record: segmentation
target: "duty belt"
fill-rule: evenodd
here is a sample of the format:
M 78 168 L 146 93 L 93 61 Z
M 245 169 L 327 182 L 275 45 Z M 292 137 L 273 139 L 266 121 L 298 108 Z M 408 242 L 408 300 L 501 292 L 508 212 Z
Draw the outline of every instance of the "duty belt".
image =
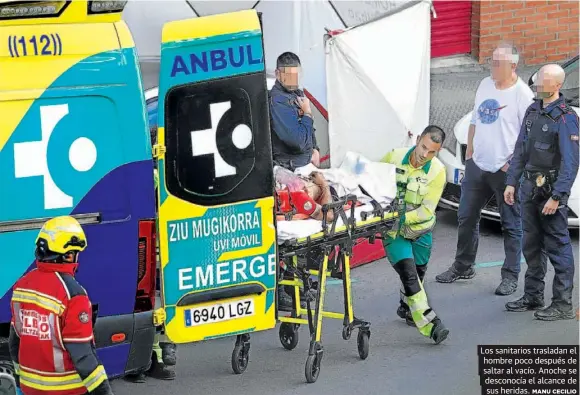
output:
M 539 188 L 552 184 L 557 180 L 558 170 L 540 171 L 530 171 L 524 170 L 524 178 L 533 181 L 535 185 Z

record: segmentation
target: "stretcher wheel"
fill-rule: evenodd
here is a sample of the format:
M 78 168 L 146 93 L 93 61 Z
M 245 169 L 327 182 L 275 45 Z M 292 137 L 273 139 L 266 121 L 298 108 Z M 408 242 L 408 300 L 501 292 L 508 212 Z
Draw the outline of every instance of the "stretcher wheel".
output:
M 305 373 L 306 379 L 308 383 L 313 383 L 317 381 L 320 371 L 321 359 L 316 355 L 309 355 L 306 362 L 305 367 Z
M 348 326 L 344 326 L 342 332 L 342 336 L 344 340 L 349 340 L 351 337 L 352 331 L 352 327 L 351 329 L 350 325 L 346 325 Z
M 367 331 L 359 330 L 357 338 L 357 346 L 360 358 L 364 360 L 368 357 L 369 353 L 370 333 Z
M 232 353 L 231 363 L 233 371 L 237 374 L 242 374 L 246 369 L 248 365 L 249 359 L 249 348 L 244 346 L 244 344 L 236 344 Z
M 293 324 L 289 323 L 281 323 L 279 330 L 279 338 L 282 345 L 285 349 L 289 350 L 293 350 L 298 344 L 299 340 L 298 329 L 298 325 Z

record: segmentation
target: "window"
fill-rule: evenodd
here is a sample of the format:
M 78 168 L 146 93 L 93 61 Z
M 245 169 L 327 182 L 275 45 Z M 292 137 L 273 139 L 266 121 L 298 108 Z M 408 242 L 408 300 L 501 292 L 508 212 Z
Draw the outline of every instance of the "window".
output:
M 158 99 L 156 98 L 151 98 L 147 103 L 146 107 L 148 116 L 149 128 L 156 127 L 157 127 L 158 121 Z
M 267 95 L 264 72 L 176 87 L 168 91 L 165 106 L 167 115 L 165 129 L 167 189 L 171 194 L 196 204 L 211 206 L 249 200 L 273 195 L 273 173 Z
M 578 105 L 579 89 L 580 88 L 579 81 L 579 76 L 578 69 L 579 63 L 578 58 L 575 61 L 563 68 L 566 74 L 566 78 L 562 87 L 562 93 L 569 99 L 576 99 L 576 106 Z

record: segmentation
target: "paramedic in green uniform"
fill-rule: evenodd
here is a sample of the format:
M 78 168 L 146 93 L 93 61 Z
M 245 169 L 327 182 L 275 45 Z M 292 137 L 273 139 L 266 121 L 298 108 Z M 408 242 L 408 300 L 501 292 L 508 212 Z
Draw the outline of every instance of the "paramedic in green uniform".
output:
M 428 126 L 418 138 L 416 146 L 410 148 L 401 148 L 393 150 L 384 157 L 382 162 L 397 165 L 396 178 L 400 219 L 384 241 L 386 255 L 402 282 L 400 306 L 397 313 L 401 318 L 405 318 L 410 325 L 415 325 L 421 334 L 432 339 L 437 345 L 445 340 L 449 332 L 428 304 L 427 296 L 423 287 L 423 283 L 432 247 L 432 231 L 436 223 L 435 211 L 446 184 L 446 173 L 444 165 L 435 156 L 439 151 L 445 138 L 444 130 L 436 126 Z
M 174 380 L 176 376 L 175 371 L 167 367 L 176 365 L 177 356 L 176 353 L 177 345 L 169 342 L 164 333 L 164 329 L 163 325 L 159 325 L 156 329 L 151 359 L 151 365 L 146 371 L 135 374 L 130 374 L 126 376 L 126 380 L 136 383 L 142 383 L 146 382 L 146 376 L 162 380 Z M 154 179 L 156 202 L 156 209 L 158 205 L 159 172 L 156 159 L 154 162 Z M 150 129 L 152 147 L 157 143 L 157 127 L 155 126 Z M 158 283 L 156 288 L 155 309 L 161 308 L 161 302 L 159 294 Z M 161 342 L 162 338 L 166 341 Z

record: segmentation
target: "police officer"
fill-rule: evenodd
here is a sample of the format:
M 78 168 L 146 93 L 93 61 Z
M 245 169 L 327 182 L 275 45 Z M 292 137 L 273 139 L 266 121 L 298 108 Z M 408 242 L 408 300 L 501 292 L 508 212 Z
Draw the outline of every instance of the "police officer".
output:
M 577 114 L 566 103 L 560 91 L 565 77 L 564 71 L 559 65 L 551 64 L 541 68 L 537 77 L 537 99 L 528 109 L 523 123 L 509 170 L 504 198 L 507 204 L 513 205 L 517 186 L 523 174 L 521 186 L 523 229 L 523 251 L 528 267 L 525 278 L 525 288 L 523 297 L 506 305 L 507 311 L 517 311 L 538 310 L 533 314 L 537 319 L 549 321 L 574 318 L 572 299 L 574 272 L 574 259 L 567 221 L 567 201 L 579 168 L 579 122 Z M 555 270 L 552 303 L 548 308 L 540 310 L 544 305 L 544 282 L 548 256 Z
M 11 301 L 11 311 L 12 315 L 9 339 L 9 350 L 14 365 L 16 376 L 23 394 L 82 395 L 89 393 L 93 395 L 113 395 L 106 372 L 96 353 L 93 331 L 94 317 L 90 300 L 85 290 L 74 277 L 78 267 L 78 256 L 87 246 L 87 241 L 83 230 L 77 220 L 69 216 L 52 218 L 44 224 L 36 240 L 36 269 L 29 272 L 16 282 Z

